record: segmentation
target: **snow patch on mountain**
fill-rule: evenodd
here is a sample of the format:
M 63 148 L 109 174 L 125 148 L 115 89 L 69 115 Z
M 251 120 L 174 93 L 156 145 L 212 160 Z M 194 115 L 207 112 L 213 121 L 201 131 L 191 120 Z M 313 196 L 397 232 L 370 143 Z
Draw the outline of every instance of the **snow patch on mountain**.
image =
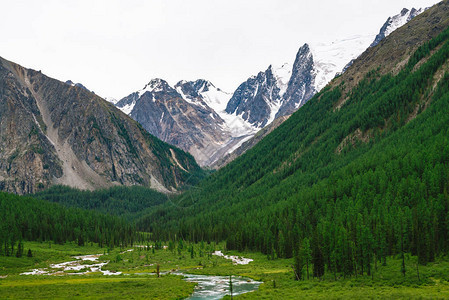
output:
M 232 137 L 238 137 L 246 135 L 254 135 L 260 128 L 254 126 L 248 122 L 243 118 L 243 113 L 239 115 L 235 112 L 234 114 L 230 114 L 224 111 L 216 113 L 225 121 L 225 127 L 221 127 L 225 130 L 229 130 Z
M 220 89 L 216 88 L 216 87 L 212 85 L 206 90 L 203 89 L 200 93 L 207 105 L 212 108 L 212 109 L 218 113 L 225 110 L 227 103 L 232 96 L 232 94 L 230 93 L 225 92 Z
M 211 108 L 224 122 L 224 124 L 219 124 L 220 128 L 225 132 L 230 132 L 232 138 L 249 134 L 253 134 L 258 130 L 256 128 L 242 118 L 242 115 L 232 114 L 226 112 L 226 107 L 233 94 L 224 91 L 216 87 L 209 81 L 203 79 L 199 79 L 195 81 L 180 81 L 175 86 L 176 91 L 180 94 L 183 99 L 192 104 L 200 106 L 204 108 Z
M 285 63 L 280 66 L 273 66 L 272 68 L 273 74 L 276 80 L 278 86 L 280 90 L 279 95 L 281 97 L 283 96 L 287 89 L 288 85 L 288 83 L 292 74 L 292 68 L 291 64 L 287 63 Z
M 128 115 L 131 113 L 134 108 L 135 104 L 136 106 L 137 100 L 135 100 L 133 101 L 132 102 L 121 107 L 118 107 L 121 111 Z
M 268 119 L 267 124 L 268 125 L 272 122 L 273 122 L 282 105 L 282 103 L 281 98 L 279 98 L 271 102 L 266 101 L 270 108 L 270 115 Z M 285 90 L 282 92 L 285 93 L 286 87 Z
M 368 34 L 366 35 L 358 35 L 339 40 L 337 40 L 327 43 L 321 43 L 311 44 L 311 51 L 313 56 L 315 67 L 315 88 L 319 91 L 331 81 L 336 76 L 339 71 L 340 73 L 351 60 L 355 59 L 368 48 L 376 34 Z
M 226 106 L 232 95 L 214 87 L 209 89 L 208 91 L 200 92 L 201 95 L 208 106 L 210 107 L 224 120 L 227 127 L 230 132 L 232 137 L 238 137 L 244 135 L 251 134 L 255 134 L 258 129 L 242 118 L 242 115 L 230 114 L 226 112 Z

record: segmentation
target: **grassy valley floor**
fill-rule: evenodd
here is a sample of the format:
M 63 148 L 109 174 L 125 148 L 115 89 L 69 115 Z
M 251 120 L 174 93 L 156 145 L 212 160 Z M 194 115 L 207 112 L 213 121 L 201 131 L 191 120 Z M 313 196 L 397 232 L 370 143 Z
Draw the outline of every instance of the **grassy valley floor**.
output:
M 99 260 L 108 261 L 110 257 L 119 255 L 120 249 L 116 249 L 107 254 L 108 250 L 94 245 L 85 246 L 81 247 L 72 243 L 62 244 L 27 242 L 25 246 L 25 256 L 20 258 L 13 256 L 8 257 L 0 256 L 0 299 L 53 299 L 72 298 L 95 299 L 180 299 L 188 297 L 193 291 L 195 284 L 184 281 L 180 276 L 167 275 L 159 278 L 154 275 L 117 275 L 105 276 L 98 272 L 82 275 L 77 274 L 53 275 L 18 275 L 36 269 L 49 269 L 50 264 L 70 261 L 74 260 L 73 256 L 105 253 Z M 32 252 L 33 257 L 25 257 L 29 248 Z
M 324 299 L 355 298 L 360 299 L 383 298 L 411 298 L 438 299 L 449 298 L 449 261 L 445 258 L 440 258 L 435 262 L 419 268 L 420 280 L 418 280 L 415 256 L 406 256 L 406 273 L 404 277 L 401 272 L 401 260 L 397 258 L 389 258 L 385 267 L 379 262 L 372 276 L 363 276 L 344 278 L 339 274 L 335 275 L 329 274 L 325 278 L 296 281 L 292 270 L 293 259 L 279 259 L 269 260 L 266 256 L 259 253 L 240 253 L 232 251 L 225 254 L 241 256 L 255 260 L 246 265 L 233 265 L 231 261 L 211 254 L 214 250 L 223 250 L 224 244 L 199 245 L 185 244 L 181 246 L 155 250 L 151 247 L 140 247 L 110 250 L 93 245 L 81 247 L 71 243 L 63 245 L 25 242 L 25 254 L 30 248 L 34 257 L 0 257 L 0 299 L 57 298 L 76 298 L 109 299 L 116 298 L 137 299 L 141 298 L 154 299 L 184 299 L 193 292 L 195 284 L 184 281 L 181 276 L 170 275 L 166 273 L 177 270 L 191 274 L 224 275 L 240 275 L 264 282 L 257 291 L 241 295 L 236 298 L 245 299 L 280 299 L 301 298 Z M 58 276 L 40 275 L 18 275 L 39 268 L 48 268 L 50 264 L 71 261 L 75 255 L 104 254 L 99 258 L 100 262 L 111 261 L 102 269 L 123 273 L 119 275 L 104 276 L 99 272 L 82 275 L 72 275 L 66 274 Z M 161 278 L 155 276 L 158 264 L 160 268 Z

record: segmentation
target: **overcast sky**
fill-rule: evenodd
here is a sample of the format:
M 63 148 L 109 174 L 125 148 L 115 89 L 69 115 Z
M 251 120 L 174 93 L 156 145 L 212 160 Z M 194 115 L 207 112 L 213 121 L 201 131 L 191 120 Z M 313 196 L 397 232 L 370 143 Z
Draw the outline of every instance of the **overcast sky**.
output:
M 230 92 L 249 77 L 265 69 L 271 64 L 292 63 L 299 47 L 306 42 L 327 42 L 356 35 L 376 34 L 388 17 L 399 13 L 402 8 L 425 7 L 435 4 L 438 0 L 263 0 L 123 0 L 87 1 L 39 0 L 0 0 L 1 18 L 0 56 L 30 68 L 40 70 L 47 75 L 64 81 L 70 79 L 75 82 L 80 82 L 101 96 L 120 98 L 143 87 L 152 78 L 162 78 L 173 84 L 182 79 L 191 80 L 202 78 L 210 80 L 218 87 Z

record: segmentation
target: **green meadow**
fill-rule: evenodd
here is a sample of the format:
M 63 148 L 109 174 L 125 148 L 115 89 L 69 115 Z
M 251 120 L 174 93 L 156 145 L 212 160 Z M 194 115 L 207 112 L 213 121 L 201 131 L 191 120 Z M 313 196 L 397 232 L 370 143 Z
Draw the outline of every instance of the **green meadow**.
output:
M 444 257 L 437 258 L 436 262 L 417 267 L 417 257 L 405 255 L 406 276 L 401 273 L 402 260 L 398 257 L 387 258 L 386 264 L 379 262 L 374 266 L 371 275 L 344 278 L 339 275 L 335 276 L 328 272 L 322 279 L 312 279 L 311 270 L 309 280 L 304 269 L 303 280 L 297 281 L 292 270 L 293 259 L 272 259 L 259 253 L 249 252 L 224 251 L 224 244 L 188 244 L 164 249 L 156 246 L 121 249 L 101 248 L 94 244 L 81 247 L 71 243 L 62 245 L 47 243 L 27 242 L 25 245 L 26 253 L 30 248 L 34 257 L 0 257 L 0 299 L 57 298 L 108 299 L 185 299 L 193 292 L 195 284 L 184 281 L 181 276 L 172 275 L 167 273 L 176 271 L 192 274 L 223 275 L 238 275 L 264 282 L 258 290 L 235 297 L 241 299 L 288 299 L 295 298 L 328 299 L 354 298 L 359 299 L 411 299 L 440 299 L 449 298 L 449 261 Z M 115 272 L 124 272 L 120 275 L 106 276 L 98 272 L 84 275 L 68 274 L 58 276 L 40 275 L 18 275 L 36 268 L 48 268 L 50 264 L 73 261 L 73 256 L 104 253 L 98 261 L 110 261 L 103 269 Z M 241 256 L 255 260 L 246 265 L 235 265 L 229 260 L 210 254 L 217 250 L 222 250 L 225 254 Z M 159 265 L 160 277 L 156 275 Z

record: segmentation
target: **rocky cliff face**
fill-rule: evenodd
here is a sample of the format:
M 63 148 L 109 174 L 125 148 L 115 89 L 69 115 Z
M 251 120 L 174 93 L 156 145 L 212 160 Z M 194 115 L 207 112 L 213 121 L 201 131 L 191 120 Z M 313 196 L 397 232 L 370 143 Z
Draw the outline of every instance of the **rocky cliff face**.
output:
M 185 179 L 195 172 L 199 172 L 199 168 L 192 156 L 153 137 L 135 122 L 106 101 L 82 88 L 69 85 L 47 77 L 39 72 L 34 71 L 0 58 L 0 189 L 21 194 L 31 193 L 54 184 L 62 184 L 83 189 L 94 189 L 118 184 L 127 185 L 146 185 L 161 191 L 173 191 L 181 187 Z

